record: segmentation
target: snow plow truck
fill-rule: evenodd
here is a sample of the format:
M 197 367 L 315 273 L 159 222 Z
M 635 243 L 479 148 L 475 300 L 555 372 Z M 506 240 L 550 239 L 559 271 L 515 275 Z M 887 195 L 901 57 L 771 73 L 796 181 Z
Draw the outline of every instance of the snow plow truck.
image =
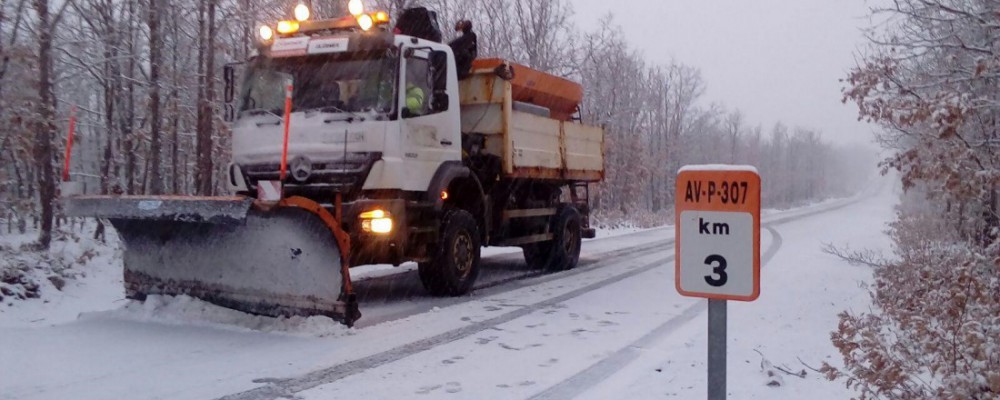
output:
M 226 179 L 231 197 L 90 195 L 64 190 L 61 207 L 66 216 L 102 218 L 113 225 L 123 242 L 125 296 L 142 301 L 149 295 L 187 295 L 238 310 L 268 316 L 325 315 L 351 325 L 361 316 L 349 269 L 360 265 L 417 262 L 420 281 L 429 293 L 439 296 L 459 296 L 471 291 L 480 269 L 480 249 L 484 246 L 520 246 L 529 267 L 555 271 L 573 268 L 578 262 L 582 238 L 595 237 L 589 221 L 588 184 L 604 179 L 604 131 L 576 119 L 584 92 L 580 84 L 498 59 L 478 59 L 460 82 L 452 49 L 438 39 L 421 37 L 400 21 L 392 28 L 386 12 L 367 12 L 354 0 L 348 17 L 311 20 L 308 8 L 296 7 L 293 18 L 259 28 L 257 52 L 246 63 L 225 66 L 226 119 L 232 124 L 232 158 Z M 405 19 L 416 26 L 438 30 L 435 13 L 422 8 Z M 236 83 L 236 67 L 245 78 Z

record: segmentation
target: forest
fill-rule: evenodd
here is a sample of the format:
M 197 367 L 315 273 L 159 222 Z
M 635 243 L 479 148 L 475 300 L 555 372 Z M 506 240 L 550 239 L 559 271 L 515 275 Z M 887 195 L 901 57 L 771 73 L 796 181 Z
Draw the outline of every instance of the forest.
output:
M 228 161 L 230 133 L 222 117 L 222 67 L 251 57 L 257 26 L 288 17 L 296 2 L 284 0 L 64 0 L 2 0 L 0 8 L 0 235 L 38 229 L 40 246 L 47 247 L 58 218 L 57 186 L 65 158 L 69 120 L 74 113 L 76 128 L 71 169 L 72 180 L 84 182 L 88 193 L 115 194 L 225 194 L 221 178 Z M 707 84 L 696 67 L 678 61 L 654 63 L 628 43 L 613 14 L 605 16 L 598 26 L 580 27 L 574 22 L 572 2 L 564 0 L 422 0 L 372 0 L 365 6 L 388 11 L 394 17 L 405 7 L 424 6 L 438 11 L 441 26 L 450 27 L 457 19 L 470 19 L 479 36 L 480 57 L 500 57 L 583 83 L 586 99 L 580 110 L 584 122 L 606 128 L 606 180 L 591 189 L 597 225 L 660 225 L 672 218 L 674 176 L 680 166 L 696 163 L 733 163 L 757 165 L 764 179 L 764 206 L 781 208 L 830 197 L 850 195 L 864 186 L 875 165 L 875 153 L 862 146 L 835 146 L 821 135 L 837 135 L 843 132 L 820 132 L 809 127 L 767 126 L 751 122 L 739 110 L 705 98 Z M 327 17 L 346 14 L 347 1 L 312 1 L 314 16 Z M 446 40 L 455 33 L 445 29 Z

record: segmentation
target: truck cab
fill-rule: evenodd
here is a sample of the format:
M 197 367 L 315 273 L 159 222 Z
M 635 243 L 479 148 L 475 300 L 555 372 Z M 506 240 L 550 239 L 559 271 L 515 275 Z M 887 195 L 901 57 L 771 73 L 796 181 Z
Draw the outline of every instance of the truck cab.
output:
M 442 44 L 390 33 L 374 34 L 347 34 L 299 43 L 305 53 L 300 55 L 261 54 L 250 61 L 232 128 L 234 172 L 242 173 L 250 183 L 245 189 L 237 179 L 235 188 L 253 190 L 258 180 L 275 178 L 281 156 L 285 93 L 290 85 L 292 92 L 288 157 L 292 180 L 284 182 L 286 193 L 323 196 L 339 190 L 352 200 L 364 191 L 387 190 L 424 191 L 439 166 L 446 161 L 461 161 L 461 141 L 457 82 L 451 50 Z M 343 50 L 333 51 L 317 43 L 339 43 Z M 407 105 L 408 92 L 418 99 L 415 107 Z M 274 47 L 285 46 L 281 41 L 298 39 L 278 39 Z
M 580 135 L 580 124 L 516 111 L 511 79 L 492 67 L 460 83 L 452 48 L 440 42 L 390 31 L 388 15 L 378 12 L 328 20 L 283 21 L 275 27 L 262 27 L 258 52 L 245 65 L 245 74 L 237 92 L 232 68 L 226 71 L 227 117 L 232 123 L 232 163 L 228 169 L 230 189 L 237 194 L 258 197 L 265 186 L 279 181 L 283 196 L 303 196 L 338 211 L 339 222 L 351 237 L 351 266 L 418 261 L 424 284 L 432 293 L 458 295 L 470 291 L 478 271 L 479 247 L 486 245 L 522 246 L 530 264 L 574 267 L 581 237 L 594 234 L 589 225 L 586 182 L 603 178 L 603 131 L 593 128 L 583 135 L 588 158 L 599 161 L 585 178 L 569 176 L 567 160 L 584 154 L 567 150 L 570 135 Z M 549 165 L 515 168 L 518 153 L 548 155 Z M 564 248 L 570 253 L 556 261 L 551 260 L 552 246 Z M 517 148 L 513 142 L 518 133 L 520 143 L 540 143 L 537 149 Z M 572 232 L 556 227 L 561 219 L 571 218 Z M 489 132 L 478 132 L 484 121 L 495 127 Z

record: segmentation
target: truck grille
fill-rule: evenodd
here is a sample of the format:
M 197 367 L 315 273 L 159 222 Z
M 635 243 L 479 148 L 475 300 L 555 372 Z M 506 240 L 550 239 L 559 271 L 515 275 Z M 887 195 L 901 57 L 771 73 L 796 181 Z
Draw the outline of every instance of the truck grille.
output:
M 319 162 L 309 162 L 310 170 L 307 178 L 303 180 L 296 177 L 292 170 L 295 166 L 295 160 L 289 160 L 289 167 L 284 182 L 285 196 L 302 196 L 323 202 L 328 201 L 334 193 L 341 193 L 347 202 L 357 197 L 374 163 L 382 158 L 381 153 L 347 153 L 343 159 Z M 280 163 L 271 163 L 269 164 L 259 164 L 241 165 L 243 173 L 247 180 L 247 186 L 255 192 L 259 181 L 274 181 L 280 178 Z

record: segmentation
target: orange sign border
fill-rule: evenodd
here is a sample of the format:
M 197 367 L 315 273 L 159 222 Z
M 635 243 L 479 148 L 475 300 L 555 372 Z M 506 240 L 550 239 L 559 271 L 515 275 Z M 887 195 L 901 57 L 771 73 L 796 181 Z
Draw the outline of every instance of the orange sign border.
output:
M 727 166 L 733 169 L 698 169 L 700 166 L 689 166 L 681 170 L 677 175 L 675 191 L 675 288 L 682 296 L 724 300 L 744 301 L 748 302 L 758 300 L 760 293 L 760 265 L 761 177 L 752 168 L 740 166 Z M 680 216 L 685 211 L 744 212 L 752 214 L 753 220 L 753 247 L 754 251 L 753 280 L 753 292 L 748 296 L 738 296 L 710 293 L 685 291 L 681 287 L 681 249 Z M 747 202 L 744 204 L 706 204 L 702 203 L 690 204 L 683 201 L 686 196 L 687 182 L 696 180 L 721 182 L 748 181 Z

